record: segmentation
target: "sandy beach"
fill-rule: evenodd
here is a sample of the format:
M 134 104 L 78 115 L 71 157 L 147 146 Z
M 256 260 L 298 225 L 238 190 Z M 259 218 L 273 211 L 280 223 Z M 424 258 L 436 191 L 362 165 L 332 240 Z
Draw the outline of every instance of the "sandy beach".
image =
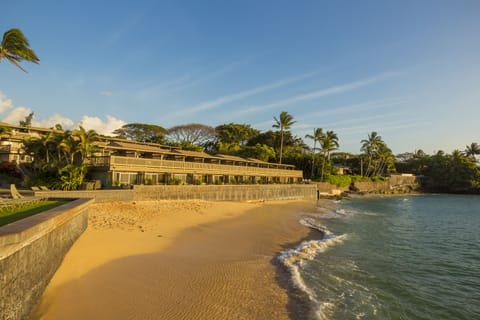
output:
M 315 203 L 303 201 L 240 202 L 170 201 L 150 201 L 131 203 L 94 203 L 89 210 L 89 227 L 72 247 L 47 288 L 39 304 L 32 314 L 31 319 L 286 319 L 297 318 L 298 313 L 282 282 L 285 283 L 274 259 L 278 252 L 309 236 L 311 231 L 298 223 L 299 215 L 315 211 Z

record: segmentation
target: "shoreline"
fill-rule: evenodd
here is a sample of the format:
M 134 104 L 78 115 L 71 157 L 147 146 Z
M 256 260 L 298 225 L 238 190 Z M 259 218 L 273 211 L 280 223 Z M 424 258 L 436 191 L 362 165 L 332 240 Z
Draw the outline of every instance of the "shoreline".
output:
M 273 316 L 277 319 L 296 319 L 295 315 L 306 312 L 292 292 L 286 270 L 275 261 L 279 253 L 312 236 L 312 231 L 298 223 L 298 218 L 304 213 L 316 212 L 314 201 L 230 202 L 191 201 L 151 201 L 147 202 L 94 204 L 89 219 L 90 225 L 86 232 L 74 245 L 49 285 L 30 319 L 54 319 L 58 318 L 81 319 L 88 317 L 95 319 L 110 319 L 134 312 L 128 317 L 134 319 L 155 319 L 160 315 L 165 319 L 222 319 L 226 316 L 231 318 L 260 319 Z M 130 296 L 139 296 L 144 298 L 129 303 Z

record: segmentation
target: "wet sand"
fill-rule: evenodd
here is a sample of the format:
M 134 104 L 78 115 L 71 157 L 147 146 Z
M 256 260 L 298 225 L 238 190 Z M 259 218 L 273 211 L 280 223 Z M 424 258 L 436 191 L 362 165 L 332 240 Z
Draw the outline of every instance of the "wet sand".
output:
M 282 280 L 274 258 L 278 252 L 308 236 L 311 231 L 298 223 L 298 218 L 302 213 L 315 212 L 315 203 L 304 201 L 284 201 L 248 203 L 189 201 L 158 201 L 130 203 L 101 203 L 92 205 L 90 210 L 89 227 L 70 250 L 45 292 L 31 319 L 281 319 L 298 318 L 286 290 L 281 285 Z

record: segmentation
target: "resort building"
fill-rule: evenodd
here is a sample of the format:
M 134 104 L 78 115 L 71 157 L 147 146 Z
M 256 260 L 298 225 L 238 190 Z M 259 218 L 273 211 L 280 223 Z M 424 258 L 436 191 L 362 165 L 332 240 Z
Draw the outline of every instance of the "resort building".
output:
M 11 125 L 4 122 L 0 122 L 0 126 L 8 130 L 0 135 L 0 162 L 10 162 L 21 163 L 30 162 L 33 160 L 32 156 L 24 153 L 22 141 L 29 138 L 39 138 L 44 135 L 54 132 L 58 132 L 56 130 L 36 127 L 28 127 Z
M 299 183 L 303 178 L 303 172 L 292 165 L 270 163 L 254 159 L 221 154 L 213 155 L 202 152 L 189 151 L 178 148 L 151 143 L 144 143 L 117 138 L 101 137 L 96 143 L 95 151 L 89 159 L 89 179 L 101 181 L 102 187 L 123 186 L 128 186 L 136 184 L 240 184 Z M 31 162 L 34 155 L 26 155 L 22 148 L 22 139 L 40 137 L 55 131 L 51 129 L 13 126 L 5 123 L 0 123 L 0 126 L 9 128 L 10 132 L 1 136 L 0 141 L 0 161 L 5 161 L 18 163 Z
M 97 142 L 98 150 L 90 159 L 90 172 L 92 179 L 98 179 L 108 186 L 113 186 L 139 184 L 245 184 L 268 183 L 296 183 L 302 180 L 303 172 L 295 169 L 293 165 L 276 164 L 265 162 L 251 158 L 247 159 L 235 156 L 217 154 L 213 155 L 202 152 L 189 151 L 167 146 L 149 143 L 142 143 L 126 140 L 111 138 L 107 138 L 102 141 Z

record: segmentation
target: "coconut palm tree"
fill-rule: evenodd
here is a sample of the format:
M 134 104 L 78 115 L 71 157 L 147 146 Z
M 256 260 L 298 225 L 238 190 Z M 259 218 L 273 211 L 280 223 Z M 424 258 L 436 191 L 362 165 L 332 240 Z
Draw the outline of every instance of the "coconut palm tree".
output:
M 285 111 L 282 111 L 278 119 L 274 117 L 275 124 L 271 126 L 274 128 L 278 128 L 280 131 L 281 138 L 280 151 L 279 163 L 282 164 L 283 148 L 284 132 L 290 128 L 296 121 L 293 120 L 293 116 L 289 114 Z
M 22 32 L 18 29 L 14 28 L 9 30 L 4 33 L 2 41 L 0 45 L 0 61 L 4 58 L 25 72 L 28 72 L 21 67 L 19 63 L 23 60 L 31 62 L 38 64 L 39 60 L 37 56 L 33 50 L 29 48 L 29 43 L 27 39 Z
M 369 134 L 368 133 L 368 138 L 361 141 L 362 144 L 361 151 L 365 153 L 368 157 L 368 161 L 367 170 L 364 176 L 368 176 L 370 172 L 373 155 L 377 153 L 380 147 L 383 143 L 382 137 L 378 135 L 378 133 L 374 131 Z
M 98 134 L 93 130 L 86 130 L 81 126 L 79 126 L 79 129 L 75 130 L 73 133 L 74 136 L 79 138 L 80 142 L 79 140 L 78 150 L 80 153 L 82 158 L 82 162 L 85 163 L 90 153 L 93 152 L 94 148 L 93 142 L 97 140 L 98 136 Z
M 321 150 L 323 154 L 323 160 L 321 172 L 321 181 L 323 181 L 324 172 L 325 164 L 327 160 L 330 160 L 330 153 L 335 150 L 339 148 L 338 138 L 337 134 L 333 131 L 329 130 L 323 136 L 320 140 L 321 144 Z
M 315 155 L 316 147 L 317 142 L 321 142 L 320 141 L 324 134 L 322 128 L 314 128 L 313 133 L 313 135 L 307 134 L 305 137 L 305 138 L 312 139 L 314 143 L 313 147 L 312 160 L 312 165 L 311 178 L 313 178 L 314 174 Z
M 67 130 L 63 134 L 57 145 L 57 147 L 59 154 L 59 162 L 60 160 L 60 154 L 63 154 L 65 159 L 65 163 L 68 164 L 73 164 L 74 160 L 75 153 L 78 151 L 79 147 L 78 148 L 79 142 L 74 139 L 71 131 Z
M 466 148 L 464 152 L 465 156 L 470 157 L 471 159 L 475 161 L 477 155 L 480 155 L 480 146 L 478 143 L 474 142 L 469 145 L 466 146 Z
M 391 149 L 383 142 L 379 145 L 376 155 L 378 159 L 375 161 L 374 168 L 372 174 L 373 176 L 384 175 L 389 167 L 390 167 L 394 164 L 395 158 L 393 154 Z
M 48 165 L 50 163 L 50 159 L 49 148 L 51 143 L 54 142 L 55 142 L 55 133 L 53 132 L 49 132 L 48 134 L 42 135 L 42 137 L 40 139 L 41 143 L 42 143 L 45 150 L 45 155 L 46 153 L 45 159 Z

